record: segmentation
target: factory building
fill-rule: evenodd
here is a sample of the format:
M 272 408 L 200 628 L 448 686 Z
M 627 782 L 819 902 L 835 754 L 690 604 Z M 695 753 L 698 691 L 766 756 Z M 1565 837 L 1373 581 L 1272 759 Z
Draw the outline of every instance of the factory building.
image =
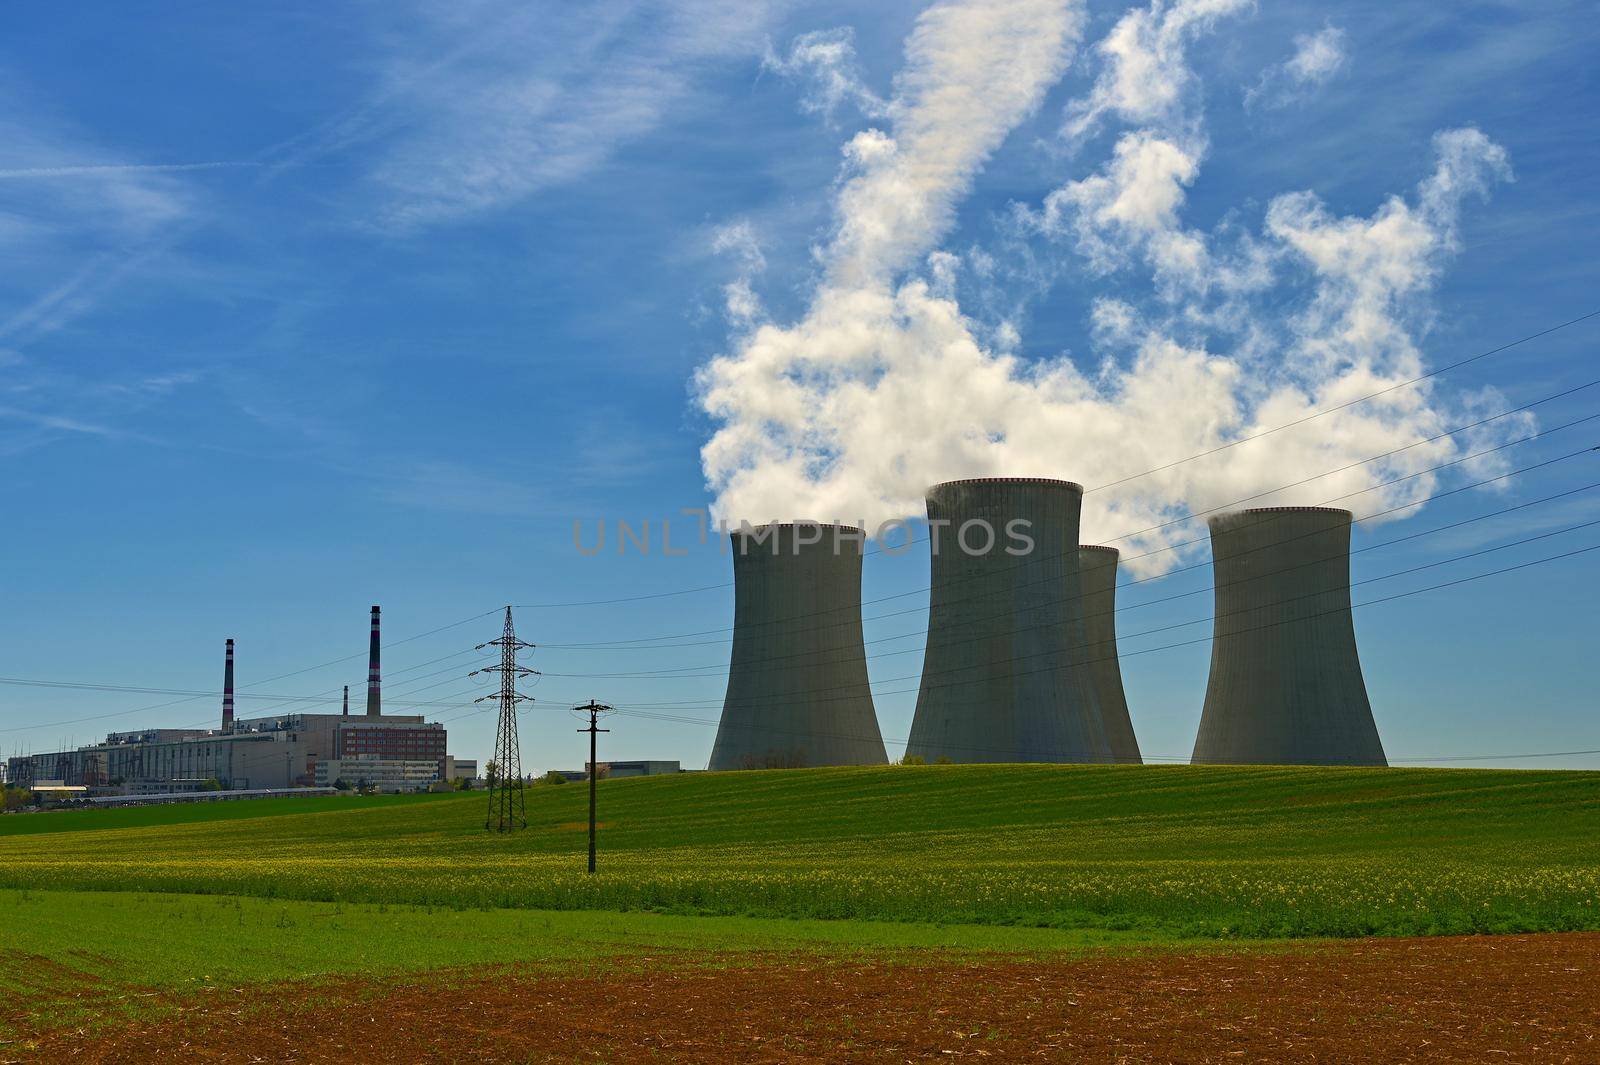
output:
M 924 668 L 906 754 L 932 762 L 1110 762 L 1115 760 L 1093 684 L 1083 664 L 1088 639 L 1081 595 L 1078 546 L 1082 488 L 1071 482 L 1041 478 L 984 478 L 941 483 L 928 490 L 926 501 L 930 532 L 932 586 Z
M 1119 551 L 1108 546 L 1080 545 L 1078 551 L 1084 620 L 1087 636 L 1086 652 L 1083 661 L 1093 685 L 1113 762 L 1141 765 L 1142 759 L 1128 709 L 1118 655 L 1115 620 L 1115 598 Z
M 854 527 L 805 523 L 768 525 L 731 532 L 735 589 L 734 629 L 725 702 L 709 764 L 711 770 L 877 764 L 887 761 L 869 686 L 862 629 L 860 594 L 864 533 Z
M 1366 690 L 1354 635 L 1349 586 L 1350 511 L 1317 507 L 1274 507 L 1227 513 L 1209 519 L 1215 578 L 1215 615 L 1210 675 L 1192 762 L 1215 764 L 1387 765 Z
M 235 717 L 235 647 L 232 639 L 226 641 L 222 717 L 218 729 L 151 729 L 109 734 L 104 742 L 69 750 L 12 757 L 6 764 L 7 779 L 19 783 L 50 779 L 93 788 L 119 788 L 131 793 L 196 789 L 216 780 L 225 789 L 312 787 L 325 775 L 322 764 L 356 760 L 399 764 L 401 769 L 382 772 L 417 791 L 448 775 L 455 761 L 447 753 L 446 729 L 417 715 L 382 715 L 379 663 L 378 607 L 372 608 L 367 715 L 351 718 L 347 709 L 341 714 L 293 713 L 242 719 Z
M 442 778 L 439 762 L 357 757 L 326 759 L 318 762 L 315 774 L 316 787 L 338 786 L 342 783 L 352 788 L 367 789 L 393 793 L 425 791 Z
M 647 776 L 674 775 L 684 772 L 678 760 L 629 760 L 621 761 L 602 762 L 602 779 L 616 779 Z M 569 782 L 584 781 L 588 779 L 591 764 L 586 762 L 584 770 L 550 770 L 556 775 Z
M 233 731 L 156 729 L 107 735 L 106 741 L 69 750 L 9 758 L 6 776 L 14 782 L 51 779 L 97 787 L 120 786 L 135 792 L 159 784 L 159 790 L 172 790 L 172 786 L 199 786 L 212 779 L 226 788 L 280 788 L 317 785 L 321 762 L 362 758 L 428 766 L 432 781 L 446 773 L 447 735 L 443 726 L 413 715 L 393 715 L 376 720 L 335 714 L 294 714 L 234 721 Z

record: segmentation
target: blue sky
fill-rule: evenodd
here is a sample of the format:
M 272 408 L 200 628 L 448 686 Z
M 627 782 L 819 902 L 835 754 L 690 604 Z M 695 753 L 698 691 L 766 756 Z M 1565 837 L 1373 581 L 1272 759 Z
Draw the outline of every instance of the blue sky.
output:
M 698 545 L 681 558 L 577 554 L 572 521 L 655 521 L 715 502 L 827 518 L 904 512 L 910 487 L 939 473 L 1046 472 L 1095 485 L 1358 390 L 1451 362 L 1595 310 L 1596 29 L 1586 4 L 1060 4 L 952 5 L 997 36 L 957 32 L 963 47 L 1017 50 L 1016 61 L 963 67 L 921 5 L 479 3 L 281 4 L 266 12 L 96 4 L 18 9 L 0 55 L 0 553 L 0 676 L 186 691 L 219 686 L 223 638 L 239 640 L 239 683 L 259 695 L 324 697 L 362 679 L 367 606 L 384 605 L 391 708 L 431 701 L 462 755 L 487 756 L 493 720 L 466 705 L 471 645 L 496 634 L 495 615 L 398 642 L 515 602 L 521 636 L 549 646 L 701 632 L 671 649 L 545 647 L 522 742 L 529 766 L 577 765 L 583 754 L 564 706 L 592 697 L 675 718 L 622 715 L 606 739 L 614 756 L 706 760 L 714 733 L 731 611 L 728 559 Z M 1364 667 L 1385 746 L 1395 760 L 1596 749 L 1596 552 L 1357 611 Z M 1440 376 L 1418 408 L 1297 429 L 1269 447 L 1248 445 L 1122 500 L 1123 528 L 1303 478 L 1596 378 L 1596 319 Z M 1357 602 L 1598 544 L 1600 492 L 1584 492 L 1353 557 L 1357 582 L 1551 532 L 1549 538 L 1356 588 Z M 211 721 L 214 698 L 140 710 L 177 697 L 11 685 L 0 690 L 0 751 L 89 741 L 111 728 Z M 1208 623 L 1124 641 L 1123 652 L 1198 639 L 1124 662 L 1134 723 L 1148 755 L 1187 755 L 1205 690 Z M 1358 549 L 1600 482 L 1600 459 L 1579 456 L 1357 531 Z M 824 347 L 835 298 L 859 291 L 898 301 L 858 364 L 835 366 L 778 429 L 753 414 Z M 885 737 L 908 733 L 923 626 L 913 593 L 868 610 L 872 661 Z M 1124 590 L 1123 602 L 1196 592 L 1119 618 L 1124 635 L 1207 617 L 1210 573 L 1202 566 Z M 1430 476 L 1433 493 L 1600 443 L 1588 422 Z M 943 312 L 977 369 L 1013 367 L 992 396 L 949 360 L 921 362 L 937 335 L 905 325 Z M 926 554 L 868 560 L 868 600 L 925 586 Z M 1538 407 L 1544 430 L 1600 411 L 1598 388 Z M 928 409 L 963 431 L 946 437 L 905 416 L 918 387 L 951 381 Z M 708 405 L 705 389 L 776 350 L 788 361 Z M 1426 466 L 1528 436 L 1534 427 L 1510 418 Z M 918 133 L 960 162 L 922 188 Z M 940 113 L 938 87 L 980 78 L 974 110 Z M 708 471 L 700 448 L 740 424 L 760 428 Z M 881 384 L 865 408 L 840 405 L 856 372 Z M 888 218 L 880 246 L 862 253 L 850 227 Z M 1195 368 L 1232 376 L 1215 397 L 1189 388 Z M 893 483 L 862 457 L 887 448 L 907 473 Z M 705 665 L 673 680 L 602 675 Z M 1127 399 L 1139 382 L 1171 385 L 1145 406 Z M 710 589 L 602 606 L 531 607 Z M 1508 764 L 1600 766 L 1595 755 Z

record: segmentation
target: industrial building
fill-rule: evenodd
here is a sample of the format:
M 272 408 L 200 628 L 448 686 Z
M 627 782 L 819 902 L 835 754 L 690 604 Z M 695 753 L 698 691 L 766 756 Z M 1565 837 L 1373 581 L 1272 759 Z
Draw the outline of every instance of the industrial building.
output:
M 1083 660 L 1094 689 L 1112 759 L 1117 763 L 1143 764 L 1127 704 L 1117 647 L 1115 619 L 1115 597 L 1119 552 L 1115 547 L 1080 544 L 1078 551 L 1084 621 L 1087 635 L 1086 650 Z
M 623 778 L 664 775 L 675 775 L 682 772 L 681 763 L 676 760 L 629 760 L 621 761 L 602 762 L 602 779 Z M 569 782 L 587 781 L 590 764 L 586 762 L 584 770 L 550 770 L 556 775 Z
M 367 708 L 365 716 L 349 717 L 347 699 L 343 714 L 291 713 L 245 719 L 235 717 L 235 647 L 232 639 L 226 641 L 222 715 L 218 729 L 151 729 L 108 734 L 104 742 L 61 751 L 12 757 L 6 763 L 7 780 L 21 784 L 48 779 L 100 789 L 114 788 L 128 794 L 200 790 L 216 782 L 230 790 L 326 786 L 341 777 L 343 764 L 359 762 L 368 775 L 422 790 L 438 779 L 453 779 L 445 728 L 418 715 L 383 715 L 379 663 L 379 610 L 372 608 Z
M 862 530 L 846 526 L 804 523 L 767 525 L 730 532 L 735 586 L 734 630 L 725 702 L 709 764 L 711 770 L 875 764 L 887 762 L 868 681 L 861 617 Z
M 1210 675 L 1192 762 L 1199 764 L 1387 765 L 1371 709 L 1356 646 L 1349 590 L 1350 511 L 1317 507 L 1272 507 L 1221 514 L 1209 520 L 1214 565 L 1215 607 Z
M 1110 762 L 1114 759 L 1093 686 L 1081 662 L 1088 639 L 1082 609 L 1078 549 L 1082 488 L 1071 482 L 1041 478 L 983 478 L 942 483 L 927 490 L 926 503 L 930 529 L 938 531 L 931 545 L 931 599 L 923 673 L 906 754 L 932 762 Z M 1008 534 L 1014 528 L 1023 530 L 1031 543 L 1024 551 Z

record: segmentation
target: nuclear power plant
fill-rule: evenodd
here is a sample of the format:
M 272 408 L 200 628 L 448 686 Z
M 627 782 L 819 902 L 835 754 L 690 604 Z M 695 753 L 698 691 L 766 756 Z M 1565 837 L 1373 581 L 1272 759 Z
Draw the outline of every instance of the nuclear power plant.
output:
M 712 770 L 880 764 L 887 760 L 869 685 L 861 620 L 862 530 L 853 527 L 804 523 L 767 525 L 730 532 L 735 586 L 734 628 L 725 702 L 708 767 Z
M 1084 660 L 1100 711 L 1113 762 L 1143 764 L 1127 705 L 1117 648 L 1115 617 L 1115 590 L 1120 551 L 1109 546 L 1079 545 L 1078 552 L 1083 611 L 1087 636 L 1087 646 Z
M 1350 511 L 1317 507 L 1272 507 L 1222 514 L 1209 520 L 1214 563 L 1215 607 L 1210 676 L 1192 761 L 1197 764 L 1387 765 L 1365 686 L 1355 640 L 1349 586 Z
M 1078 544 L 1082 490 L 1076 483 L 1042 478 L 982 478 L 941 483 L 927 490 L 926 502 L 931 541 L 931 593 L 923 673 L 906 754 L 930 762 L 1109 762 L 1115 760 L 1094 686 L 1082 664 L 1088 642 L 1080 583 Z
M 1070 481 L 1030 477 L 990 477 L 943 482 L 926 490 L 931 574 L 924 659 L 904 754 L 923 763 L 1143 763 L 1124 688 L 1116 626 L 1118 549 L 1079 543 L 1083 489 Z M 1242 510 L 1210 518 L 1215 604 L 1209 681 L 1191 760 L 1194 764 L 1387 765 L 1364 683 L 1351 614 L 1349 561 L 1352 515 L 1344 509 L 1287 506 Z M 874 765 L 888 761 L 869 678 L 861 607 L 865 530 L 852 525 L 796 522 L 743 527 L 729 534 L 734 570 L 734 621 L 725 699 L 708 765 L 713 770 Z M 226 640 L 220 722 L 213 728 L 150 729 L 109 734 L 103 743 L 10 758 L 4 778 L 11 783 L 42 781 L 140 795 L 202 791 L 355 786 L 414 791 L 476 772 L 476 764 L 447 755 L 445 729 L 419 716 L 383 713 L 380 607 L 370 609 L 366 713 L 352 718 L 348 684 L 337 712 L 236 716 L 236 641 Z

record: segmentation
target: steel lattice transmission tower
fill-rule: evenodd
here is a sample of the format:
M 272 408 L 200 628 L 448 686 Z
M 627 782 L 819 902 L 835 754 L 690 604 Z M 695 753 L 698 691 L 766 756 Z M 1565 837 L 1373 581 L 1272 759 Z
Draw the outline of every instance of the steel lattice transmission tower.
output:
M 478 645 L 477 649 L 499 647 L 501 659 L 499 664 L 473 671 L 472 676 L 498 672 L 501 681 L 499 693 L 479 697 L 475 702 L 499 701 L 499 715 L 493 759 L 496 770 L 490 779 L 486 830 L 505 832 L 527 827 L 517 723 L 518 704 L 533 698 L 517 692 L 517 683 L 520 677 L 538 675 L 536 670 L 516 664 L 517 650 L 532 649 L 536 646 L 518 639 L 514 631 L 511 606 L 506 606 L 503 634 L 499 639 Z

